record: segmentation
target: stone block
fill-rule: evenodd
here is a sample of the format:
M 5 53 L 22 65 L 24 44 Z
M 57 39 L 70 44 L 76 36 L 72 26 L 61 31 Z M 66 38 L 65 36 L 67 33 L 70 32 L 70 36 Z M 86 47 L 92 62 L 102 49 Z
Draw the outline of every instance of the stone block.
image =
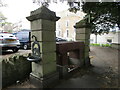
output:
M 30 83 L 31 83 L 36 87 L 39 89 L 46 88 L 52 88 L 58 84 L 59 77 L 59 73 L 57 72 L 53 72 L 51 73 L 45 77 L 40 79 L 41 78 L 38 78 L 32 74 L 30 74 Z
M 87 39 L 79 39 L 75 41 L 83 42 L 87 42 L 89 40 Z
M 89 48 L 90 50 L 89 46 L 85 46 L 85 52 L 89 52 Z
M 90 34 L 90 29 L 86 28 L 80 28 L 76 29 L 76 34 Z
M 58 65 L 57 68 L 57 69 L 59 72 L 59 77 L 60 79 L 65 78 L 67 77 L 68 73 L 68 66 L 62 66 Z
M 42 59 L 42 61 L 44 64 L 52 62 L 55 62 L 56 60 L 56 53 L 55 52 L 51 52 L 49 53 L 45 53 L 41 55 Z
M 38 78 L 42 78 L 43 76 L 43 74 L 42 63 L 36 63 L 32 62 L 32 73 L 31 74 Z
M 45 64 L 42 65 L 43 69 L 43 75 L 49 75 L 49 73 L 55 72 L 57 70 L 56 61 L 54 62 L 52 62 Z
M 76 34 L 83 33 L 85 34 L 86 33 L 86 29 L 84 28 L 80 28 L 76 29 Z
M 31 30 L 36 30 L 49 31 L 55 31 L 56 29 L 55 30 L 56 26 L 56 22 L 54 21 L 47 20 L 39 19 L 38 20 L 32 21 L 31 24 Z
M 90 37 L 90 35 L 88 34 L 76 34 L 76 40 L 83 39 L 89 39 Z
M 50 52 L 55 52 L 56 50 L 56 42 L 40 42 L 41 49 L 41 53 Z
M 31 30 L 38 30 L 42 29 L 42 23 L 41 25 L 42 21 L 41 19 L 33 21 L 29 24 L 31 24 Z
M 52 62 L 50 62 L 45 64 L 45 63 L 42 62 L 38 63 L 34 63 L 33 61 L 32 66 L 32 75 L 33 75 L 38 78 L 43 78 L 43 76 L 53 72 L 55 72 L 57 67 L 56 66 L 56 61 Z
M 85 52 L 85 58 L 89 57 L 89 52 Z
M 32 74 L 34 74 L 34 76 L 35 76 L 39 78 L 43 77 L 43 74 L 44 74 L 43 71 L 45 70 L 45 75 L 47 73 L 47 71 L 50 71 L 49 69 L 52 69 L 53 68 L 54 71 L 54 68 L 53 67 L 54 67 L 54 65 L 56 65 L 56 53 L 46 53 L 41 55 L 42 56 L 42 61 L 40 63 L 35 63 L 34 62 L 32 63 Z M 45 66 L 48 65 L 49 67 Z M 48 70 L 46 71 L 46 70 Z M 50 64 L 50 65 L 49 65 Z M 48 69 L 47 69 L 48 68 Z
M 55 32 L 47 31 L 34 31 L 32 32 L 31 33 L 31 37 L 32 37 L 32 35 L 36 36 L 37 37 L 37 41 L 56 41 L 55 37 L 56 38 Z M 34 41 L 34 38 L 32 38 L 31 39 L 31 41 Z
M 76 41 L 83 42 L 84 42 L 85 45 L 89 45 L 90 43 L 89 44 L 89 39 L 80 39 Z

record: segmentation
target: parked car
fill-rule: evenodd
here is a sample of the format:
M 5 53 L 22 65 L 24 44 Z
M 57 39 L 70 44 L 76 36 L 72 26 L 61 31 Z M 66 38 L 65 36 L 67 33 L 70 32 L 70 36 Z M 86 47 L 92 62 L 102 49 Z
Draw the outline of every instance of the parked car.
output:
M 9 50 L 9 49 L 14 51 L 12 52 L 17 52 L 19 50 L 20 46 L 20 42 L 19 41 L 15 36 L 15 35 L 8 33 L 0 33 L 0 48 L 3 50 Z
M 26 50 L 27 49 L 31 48 L 31 43 L 30 39 L 31 35 L 31 30 L 24 29 L 18 32 L 14 33 L 13 34 L 19 39 L 20 43 L 20 47 Z M 68 40 L 58 37 L 56 37 L 56 42 L 61 42 L 66 41 Z
M 58 37 L 56 37 L 56 42 L 63 42 L 68 40 Z
M 13 34 L 19 39 L 20 43 L 20 47 L 26 50 L 30 48 L 31 46 L 30 38 L 31 30 L 24 29 L 20 31 Z

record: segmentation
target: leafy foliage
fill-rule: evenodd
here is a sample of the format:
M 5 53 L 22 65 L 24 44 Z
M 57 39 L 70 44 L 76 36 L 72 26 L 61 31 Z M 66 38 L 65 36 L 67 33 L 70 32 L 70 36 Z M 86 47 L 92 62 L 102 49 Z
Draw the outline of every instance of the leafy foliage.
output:
M 89 19 L 87 19 L 86 20 L 89 25 L 91 25 L 92 34 L 93 33 L 98 34 L 105 33 L 109 33 L 110 29 L 111 28 L 115 28 L 117 25 L 120 29 L 120 14 L 119 16 L 120 10 L 119 11 L 120 7 L 120 2 L 113 2 L 110 0 L 112 2 L 106 2 L 104 0 L 100 0 L 103 1 L 105 2 L 100 2 L 99 1 L 99 0 L 95 0 L 95 2 L 83 2 L 83 0 L 81 0 L 82 2 L 79 1 L 79 2 L 75 0 L 60 0 L 58 1 L 65 2 L 63 1 L 68 1 L 68 4 L 70 7 L 69 11 L 77 13 L 76 12 L 81 9 L 86 13 L 85 19 L 86 18 L 88 18 L 89 15 Z M 48 6 L 48 2 L 49 4 L 51 0 L 44 0 L 46 1 L 42 0 L 43 1 L 38 0 L 34 0 L 34 4 L 36 1 L 36 3 L 40 3 L 45 6 Z M 57 0 L 53 0 L 53 2 L 57 3 Z
M 6 7 L 8 5 L 6 4 L 5 4 L 3 0 L 0 0 L 0 7 Z
M 92 33 L 99 34 L 104 33 L 108 33 L 110 29 L 110 28 L 114 28 L 117 24 L 120 29 L 120 18 L 119 14 L 120 2 L 87 2 L 83 4 L 82 7 L 83 11 L 86 13 L 88 14 L 86 15 L 90 15 L 90 23 L 92 23 Z
M 93 43 L 89 45 L 94 46 L 98 46 L 107 47 L 111 47 L 113 45 L 109 44 L 101 44 Z
M 0 12 L 0 26 L 4 26 L 5 24 L 6 17 Z

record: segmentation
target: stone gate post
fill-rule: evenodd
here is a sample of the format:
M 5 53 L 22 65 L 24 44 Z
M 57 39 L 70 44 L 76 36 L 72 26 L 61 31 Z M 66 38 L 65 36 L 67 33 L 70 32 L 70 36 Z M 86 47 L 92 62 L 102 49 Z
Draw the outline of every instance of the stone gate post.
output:
M 59 75 L 57 71 L 56 58 L 56 36 L 55 32 L 56 26 L 56 21 L 60 19 L 58 16 L 57 18 L 55 12 L 51 11 L 47 8 L 44 6 L 41 7 L 34 11 L 32 11 L 30 16 L 26 18 L 31 22 L 31 28 L 32 32 L 31 33 L 31 37 L 33 36 L 33 35 L 37 37 L 37 41 L 38 41 L 40 45 L 41 61 L 37 63 L 36 62 L 32 62 L 32 73 L 30 75 L 30 79 L 31 83 L 35 85 L 40 88 L 52 87 L 51 86 L 51 84 L 55 84 L 54 82 L 59 79 L 59 78 L 58 74 Z M 32 44 L 34 42 L 33 38 L 31 38 Z
M 91 65 L 90 64 L 89 52 L 90 50 L 89 46 L 90 40 L 90 28 L 88 24 L 86 24 L 85 20 L 82 20 L 77 23 L 76 24 L 74 27 L 76 28 L 76 38 L 75 36 L 77 42 L 78 41 L 83 41 L 85 45 L 84 56 L 84 58 L 83 61 L 84 59 L 83 63 L 87 66 Z

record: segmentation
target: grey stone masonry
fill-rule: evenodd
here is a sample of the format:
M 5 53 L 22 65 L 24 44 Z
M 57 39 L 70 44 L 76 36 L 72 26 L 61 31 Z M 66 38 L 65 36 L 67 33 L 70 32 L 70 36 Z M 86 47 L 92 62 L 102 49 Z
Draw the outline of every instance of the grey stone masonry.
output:
M 60 19 L 60 17 L 57 17 L 55 13 L 55 12 L 49 10 L 47 7 L 43 6 L 34 11 L 32 11 L 30 16 L 26 18 L 31 22 L 31 27 L 32 33 L 31 31 L 31 36 L 32 38 L 32 34 L 33 35 L 37 37 L 37 40 L 40 46 L 40 50 L 41 56 L 42 61 L 37 63 L 33 62 L 32 63 L 32 72 L 30 76 L 31 80 L 31 83 L 40 82 L 36 84 L 37 86 L 41 88 L 48 87 L 50 86 L 46 84 L 48 83 L 46 82 L 49 82 L 49 84 L 59 79 L 59 78 L 58 74 L 59 75 L 57 71 L 56 58 L 56 38 L 55 33 L 56 25 L 56 21 Z M 35 40 L 31 38 L 31 42 L 32 40 L 31 45 L 34 41 Z M 52 76 L 55 75 L 57 76 Z M 45 81 L 45 85 L 44 83 Z
M 55 13 L 56 12 L 51 11 L 47 8 L 44 6 L 41 7 L 34 11 L 32 11 L 30 16 L 26 18 L 30 21 L 32 21 L 40 19 L 48 20 L 52 21 L 56 21 L 60 19 L 60 17 L 57 17 Z
M 76 26 L 74 26 L 76 29 L 76 41 L 80 41 L 84 42 L 85 46 L 84 55 L 85 64 L 88 65 L 90 65 L 89 50 L 90 50 L 89 46 L 90 40 L 90 29 L 88 25 L 87 26 L 84 20 L 83 20 L 80 22 L 76 23 Z

